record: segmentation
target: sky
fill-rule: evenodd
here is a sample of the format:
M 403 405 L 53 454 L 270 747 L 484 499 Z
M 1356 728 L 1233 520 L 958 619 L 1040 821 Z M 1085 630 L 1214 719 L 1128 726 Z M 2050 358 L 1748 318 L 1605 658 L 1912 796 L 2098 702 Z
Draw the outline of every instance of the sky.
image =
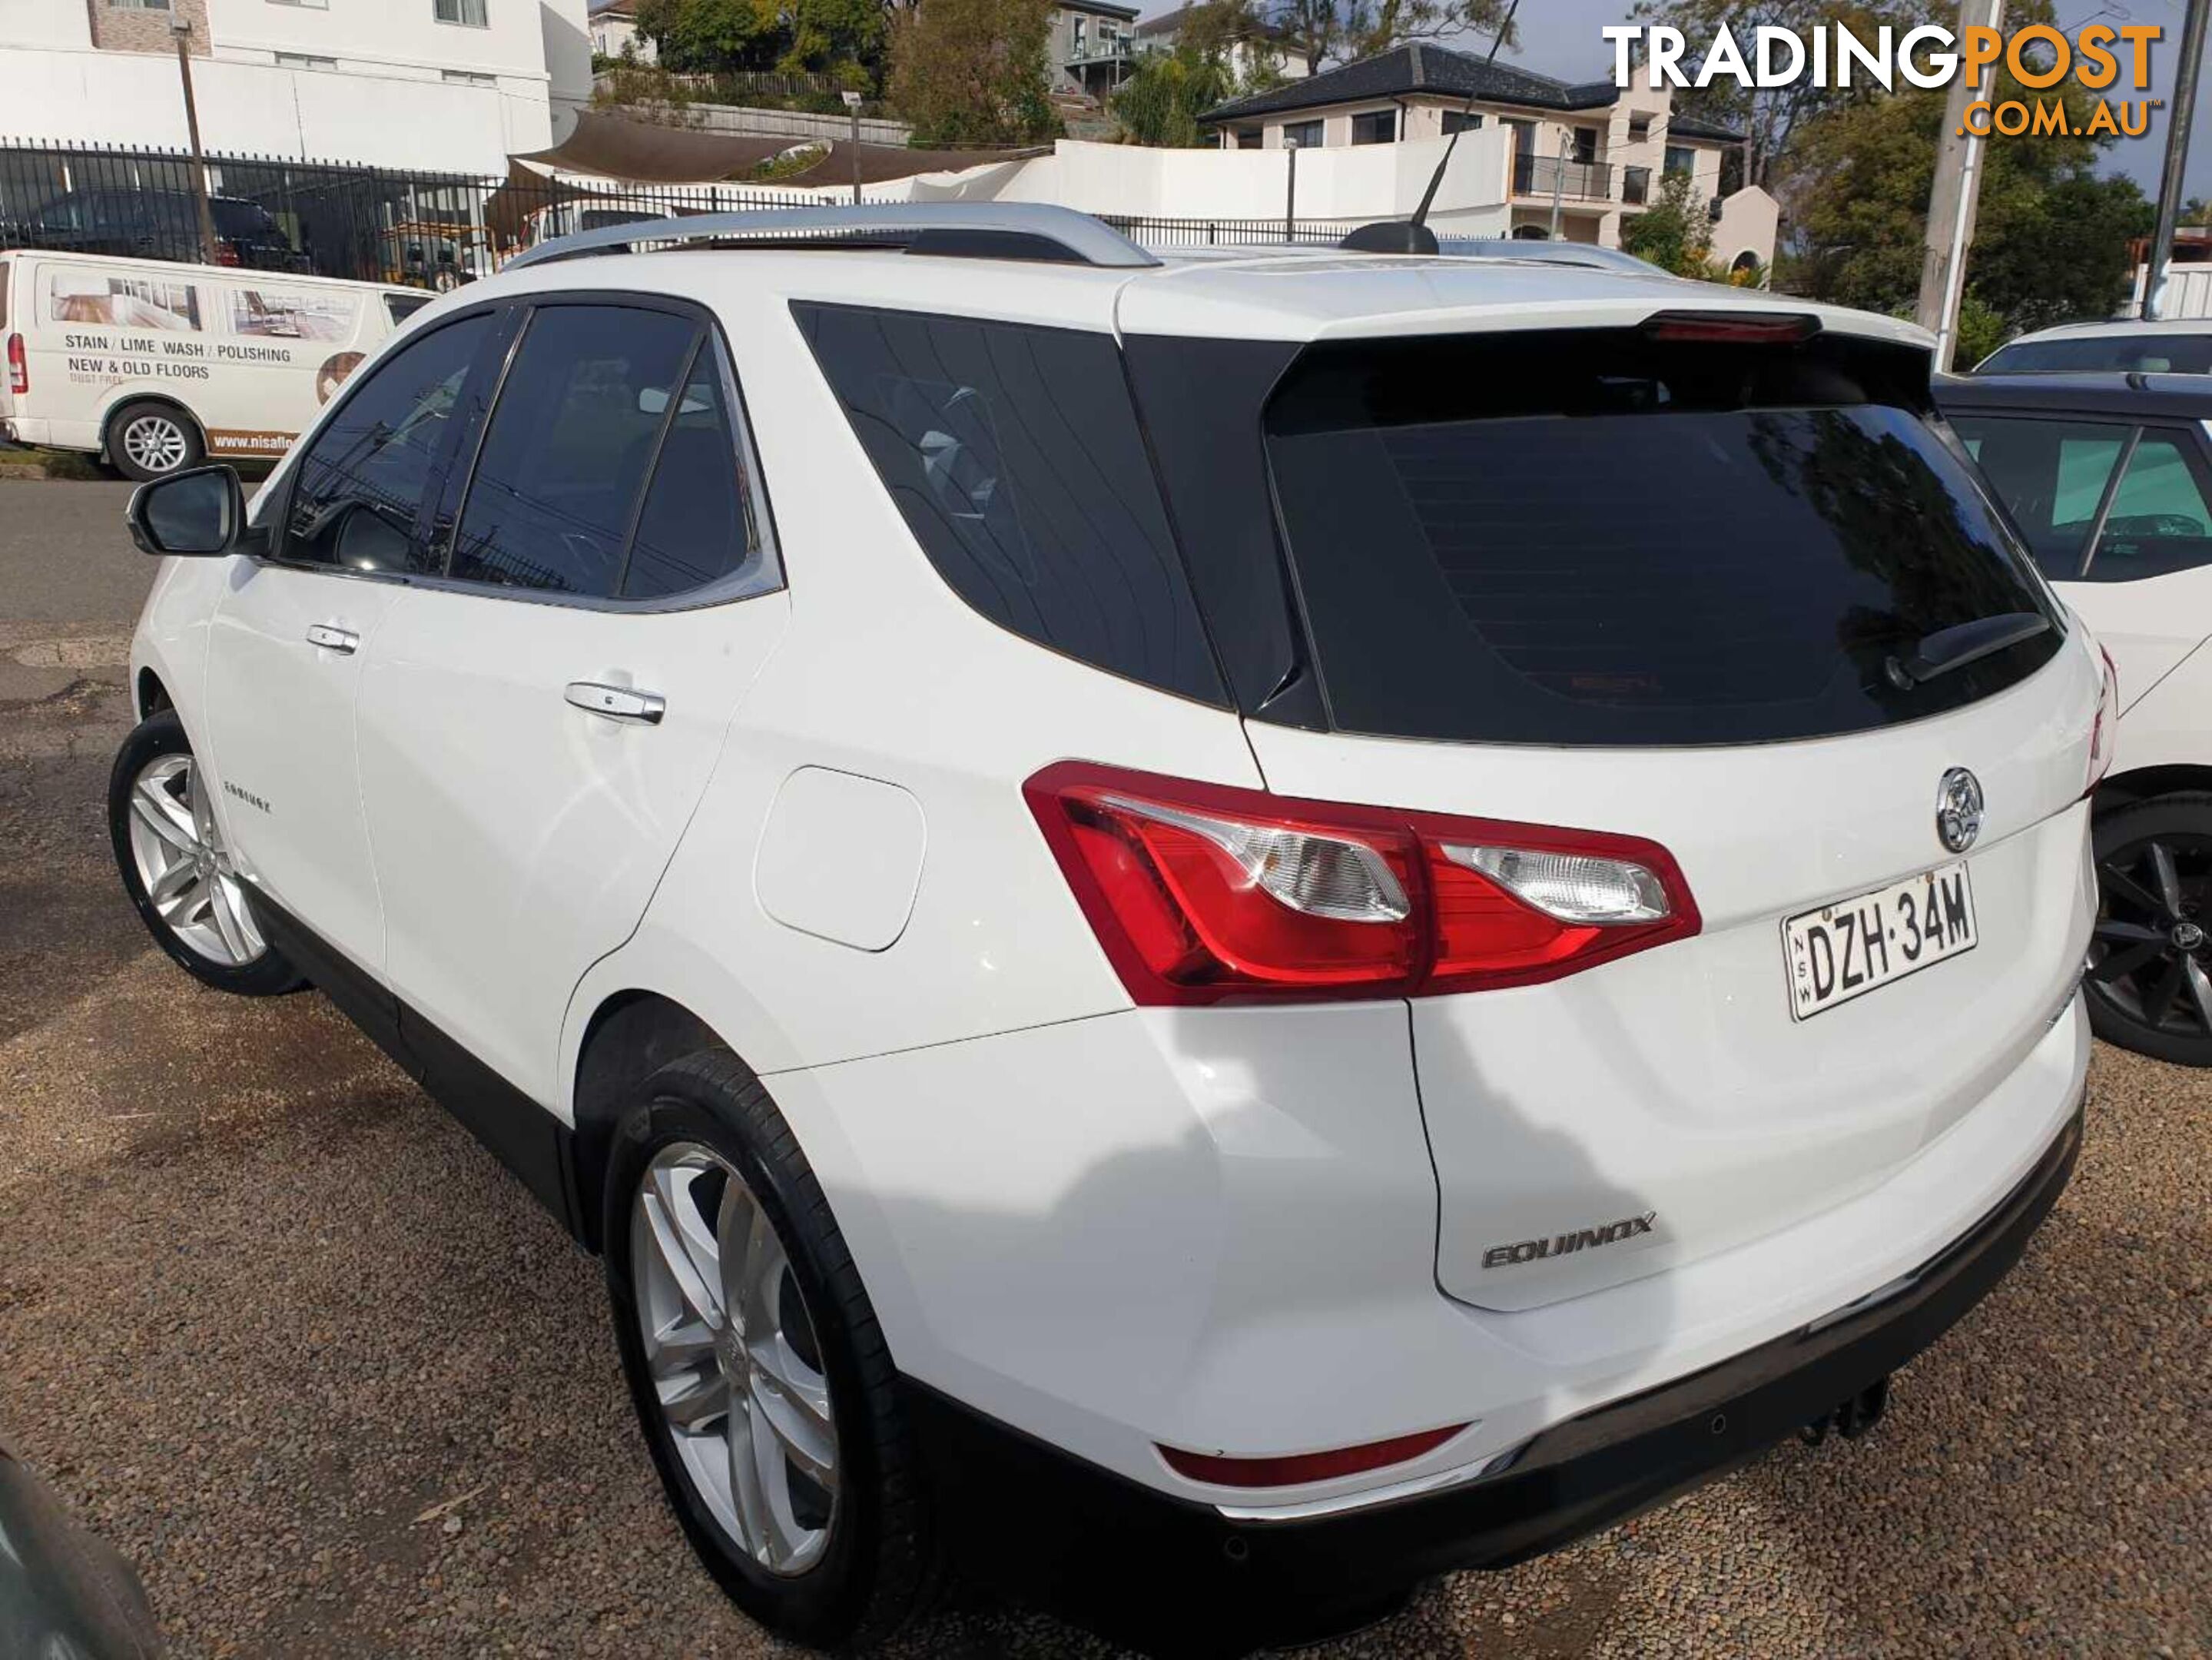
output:
M 1598 33 L 1604 26 L 1628 21 L 1629 0 L 1521 0 L 1516 19 L 1521 39 L 1519 50 L 1500 52 L 1500 59 L 1572 82 L 1611 77 L 1611 50 Z M 2130 23 L 2158 26 L 2163 31 L 2151 50 L 2153 86 L 2144 96 L 2170 101 L 2185 0 L 2058 0 L 2059 25 L 2069 32 L 2099 17 L 2116 26 Z M 2166 108 L 2153 110 L 2149 131 L 2141 138 L 2122 137 L 2107 153 L 2104 170 L 2125 173 L 2139 180 L 2148 196 L 2155 197 L 2164 146 Z M 2185 192 L 2212 197 L 2212 96 L 2200 84 Z

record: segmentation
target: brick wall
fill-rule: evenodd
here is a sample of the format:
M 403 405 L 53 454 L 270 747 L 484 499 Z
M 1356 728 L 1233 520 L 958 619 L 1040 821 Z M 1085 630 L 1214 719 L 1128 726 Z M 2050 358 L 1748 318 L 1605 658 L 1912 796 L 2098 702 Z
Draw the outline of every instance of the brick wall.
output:
M 85 0 L 90 18 L 93 43 L 98 49 L 147 52 L 174 52 L 171 25 L 172 15 L 185 17 L 192 25 L 191 52 L 194 56 L 209 56 L 210 42 L 206 0 L 169 0 L 170 10 L 116 6 L 112 0 Z

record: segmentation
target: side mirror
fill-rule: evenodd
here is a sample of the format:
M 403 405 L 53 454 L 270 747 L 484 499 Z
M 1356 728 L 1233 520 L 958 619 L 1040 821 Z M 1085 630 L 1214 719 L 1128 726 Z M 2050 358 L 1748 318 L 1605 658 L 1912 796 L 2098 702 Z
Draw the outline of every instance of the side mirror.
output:
M 202 467 L 142 484 L 133 495 L 126 512 L 126 520 L 137 545 L 144 552 L 159 556 L 220 556 L 231 553 L 240 540 L 246 520 L 244 493 L 237 472 L 226 464 Z

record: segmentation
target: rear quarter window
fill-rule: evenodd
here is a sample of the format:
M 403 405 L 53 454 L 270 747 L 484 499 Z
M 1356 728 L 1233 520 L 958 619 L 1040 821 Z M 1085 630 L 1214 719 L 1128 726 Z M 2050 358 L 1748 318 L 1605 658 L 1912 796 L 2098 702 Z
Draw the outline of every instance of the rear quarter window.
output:
M 799 302 L 793 313 L 876 471 L 937 573 L 967 605 L 1013 633 L 1109 672 L 1218 706 L 1226 701 L 1147 458 L 1114 338 L 1092 332 Z
M 1452 740 L 1582 745 L 1708 745 L 1826 737 L 1940 713 L 2014 684 L 2057 652 L 2059 629 L 2045 589 L 1990 509 L 1969 468 L 1913 410 L 1875 398 L 1893 365 L 1854 363 L 1855 347 L 1654 344 L 1627 331 L 1315 347 L 1292 369 L 1264 418 L 1274 486 L 1334 725 L 1352 732 Z M 2030 639 L 1931 679 L 1901 684 L 1890 666 L 1931 635 L 1967 621 L 2033 611 L 2052 625 Z

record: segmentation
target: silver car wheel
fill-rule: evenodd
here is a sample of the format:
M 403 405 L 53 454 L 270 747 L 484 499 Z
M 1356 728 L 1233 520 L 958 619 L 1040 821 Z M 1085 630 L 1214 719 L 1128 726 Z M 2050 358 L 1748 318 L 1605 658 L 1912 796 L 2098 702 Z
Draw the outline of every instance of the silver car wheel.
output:
M 137 874 L 152 908 L 179 940 L 200 957 L 222 966 L 241 969 L 258 960 L 268 951 L 209 803 L 192 755 L 172 753 L 157 757 L 138 773 L 131 790 L 130 840 Z
M 165 473 L 180 468 L 189 453 L 189 441 L 184 429 L 171 417 L 150 413 L 131 421 L 121 434 L 124 453 L 133 465 L 149 473 Z
M 745 1557 L 773 1574 L 796 1577 L 817 1565 L 826 1551 L 838 1495 L 837 1445 L 828 1383 L 811 1318 L 780 1235 L 744 1181 L 723 1157 L 701 1143 L 676 1143 L 657 1152 L 641 1178 L 633 1203 L 630 1269 L 647 1366 L 676 1451 L 716 1523 Z

